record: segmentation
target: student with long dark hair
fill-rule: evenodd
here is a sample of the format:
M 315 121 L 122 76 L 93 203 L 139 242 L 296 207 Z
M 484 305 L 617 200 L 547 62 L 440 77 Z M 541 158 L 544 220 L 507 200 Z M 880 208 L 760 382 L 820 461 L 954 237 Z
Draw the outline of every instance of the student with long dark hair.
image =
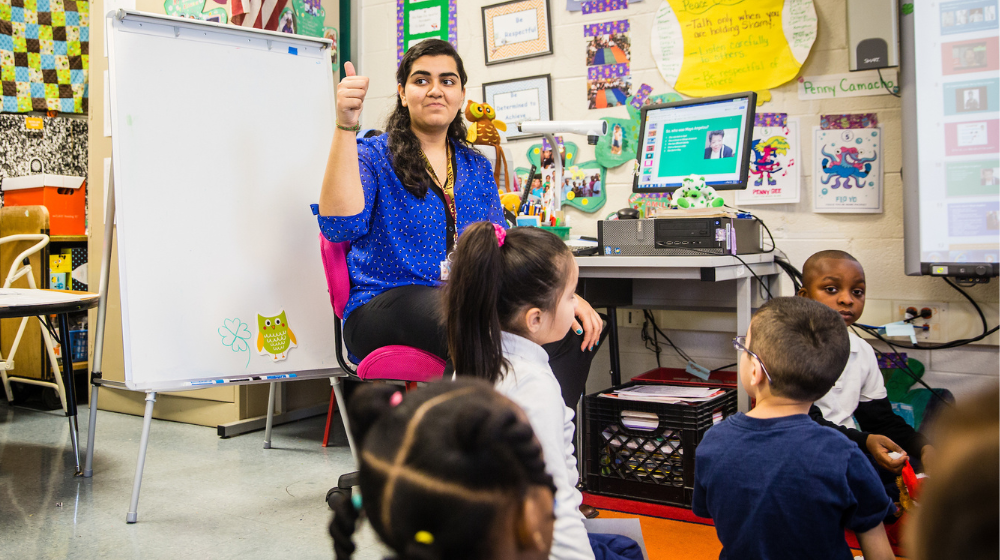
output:
M 345 63 L 345 75 L 337 90 L 337 122 L 318 206 L 314 206 L 322 233 L 333 242 L 349 241 L 353 244 L 347 258 L 353 287 L 345 311 L 344 335 L 347 348 L 359 359 L 386 345 L 407 345 L 449 358 L 438 287 L 448 279 L 449 258 L 460 232 L 469 224 L 482 221 L 505 224 L 490 162 L 467 143 L 462 111 L 467 77 L 461 58 L 448 42 L 428 38 L 407 50 L 396 72 L 397 88 L 396 105 L 386 124 L 386 133 L 373 138 L 354 138 L 368 88 L 368 78 L 355 75 L 353 64 Z M 583 390 L 592 357 L 602 329 L 601 317 L 584 301 L 579 302 L 575 332 L 547 348 L 567 399 L 574 407 Z
M 359 450 L 360 493 L 350 499 L 339 493 L 333 500 L 334 517 L 330 525 L 337 560 L 350 559 L 355 549 L 352 536 L 363 513 L 381 540 L 396 552 L 398 559 L 481 560 L 545 560 L 551 545 L 553 494 L 551 478 L 546 474 L 538 441 L 517 407 L 485 382 L 465 378 L 452 383 L 435 383 L 403 396 L 398 387 L 387 385 L 365 385 L 357 390 L 347 409 L 352 431 Z
M 489 381 L 524 410 L 542 447 L 547 472 L 551 475 L 556 487 L 555 525 L 550 558 L 554 560 L 582 559 L 605 558 L 642 558 L 635 542 L 621 537 L 588 535 L 579 508 L 583 498 L 576 486 L 578 475 L 574 455 L 574 410 L 566 406 L 543 345 L 562 340 L 570 329 L 578 300 L 574 293 L 578 276 L 578 267 L 568 247 L 556 236 L 538 228 L 513 228 L 508 231 L 487 221 L 470 225 L 460 237 L 446 291 L 447 328 L 450 352 L 457 376 L 473 376 Z

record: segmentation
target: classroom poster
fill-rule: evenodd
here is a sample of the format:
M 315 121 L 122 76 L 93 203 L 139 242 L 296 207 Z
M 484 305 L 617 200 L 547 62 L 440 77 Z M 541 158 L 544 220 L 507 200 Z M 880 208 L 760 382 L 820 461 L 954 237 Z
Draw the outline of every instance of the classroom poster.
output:
M 750 158 L 748 183 L 746 190 L 735 191 L 738 205 L 799 203 L 800 199 L 800 154 L 799 119 L 787 117 L 786 113 L 758 113 L 755 118 Z
M 628 19 L 584 25 L 586 63 L 588 75 L 587 82 L 588 108 L 593 109 L 613 107 L 624 104 L 631 93 L 631 78 L 630 73 L 631 45 L 629 34 L 630 25 Z
M 825 129 L 814 127 L 813 211 L 817 213 L 881 213 L 883 209 L 880 128 Z
M 447 41 L 457 48 L 457 0 L 397 0 L 397 63 L 401 60 L 404 53 L 412 46 L 427 38 L 435 38 Z
M 559 197 L 558 207 L 568 205 L 585 212 L 596 212 L 607 202 L 607 193 L 605 188 L 607 169 L 595 160 L 579 162 L 579 148 L 575 143 L 562 141 L 562 137 L 555 137 L 559 148 L 554 151 L 546 138 L 541 143 L 530 146 L 526 155 L 530 164 L 536 166 L 536 172 L 540 179 L 534 179 L 529 187 L 531 200 L 535 200 L 544 205 L 557 196 Z M 563 163 L 563 184 L 557 188 L 553 183 L 556 153 L 560 156 Z M 530 169 L 520 167 L 515 169 L 515 174 L 519 177 L 526 177 Z
M 770 99 L 769 90 L 793 79 L 805 61 L 816 38 L 817 19 L 812 0 L 731 0 L 724 2 L 690 2 L 686 0 L 663 0 L 654 18 L 650 42 L 653 58 L 665 81 L 675 90 L 688 96 L 703 97 L 751 90 L 758 92 L 759 104 Z

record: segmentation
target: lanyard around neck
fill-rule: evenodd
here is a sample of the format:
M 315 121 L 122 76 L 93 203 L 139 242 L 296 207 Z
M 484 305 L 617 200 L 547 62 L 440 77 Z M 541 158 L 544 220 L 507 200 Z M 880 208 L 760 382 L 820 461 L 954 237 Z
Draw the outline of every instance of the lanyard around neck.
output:
M 447 233 L 447 253 L 451 252 L 457 242 L 457 210 L 455 202 L 454 191 L 455 176 L 453 167 L 451 146 L 449 141 L 446 145 L 447 172 L 446 179 L 443 185 L 423 151 L 421 149 L 421 156 L 424 161 L 427 170 L 432 179 L 432 190 L 441 197 L 446 211 Z

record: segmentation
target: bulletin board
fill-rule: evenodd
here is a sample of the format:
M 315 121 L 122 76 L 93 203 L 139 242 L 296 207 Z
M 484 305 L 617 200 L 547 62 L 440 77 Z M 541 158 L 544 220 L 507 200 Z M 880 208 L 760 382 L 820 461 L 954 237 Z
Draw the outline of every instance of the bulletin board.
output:
M 397 62 L 402 59 L 403 54 L 413 45 L 425 39 L 434 38 L 447 41 L 457 48 L 457 0 L 397 0 Z

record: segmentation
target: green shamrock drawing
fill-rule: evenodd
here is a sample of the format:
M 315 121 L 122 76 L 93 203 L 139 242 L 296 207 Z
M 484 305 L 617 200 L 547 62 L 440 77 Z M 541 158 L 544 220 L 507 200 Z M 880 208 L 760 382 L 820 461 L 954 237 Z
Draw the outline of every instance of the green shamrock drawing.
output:
M 247 352 L 247 363 L 245 367 L 248 367 L 250 358 L 249 345 L 249 339 L 251 335 L 248 325 L 237 318 L 225 319 L 223 326 L 218 328 L 218 333 L 222 338 L 222 344 L 231 348 L 232 352 Z

